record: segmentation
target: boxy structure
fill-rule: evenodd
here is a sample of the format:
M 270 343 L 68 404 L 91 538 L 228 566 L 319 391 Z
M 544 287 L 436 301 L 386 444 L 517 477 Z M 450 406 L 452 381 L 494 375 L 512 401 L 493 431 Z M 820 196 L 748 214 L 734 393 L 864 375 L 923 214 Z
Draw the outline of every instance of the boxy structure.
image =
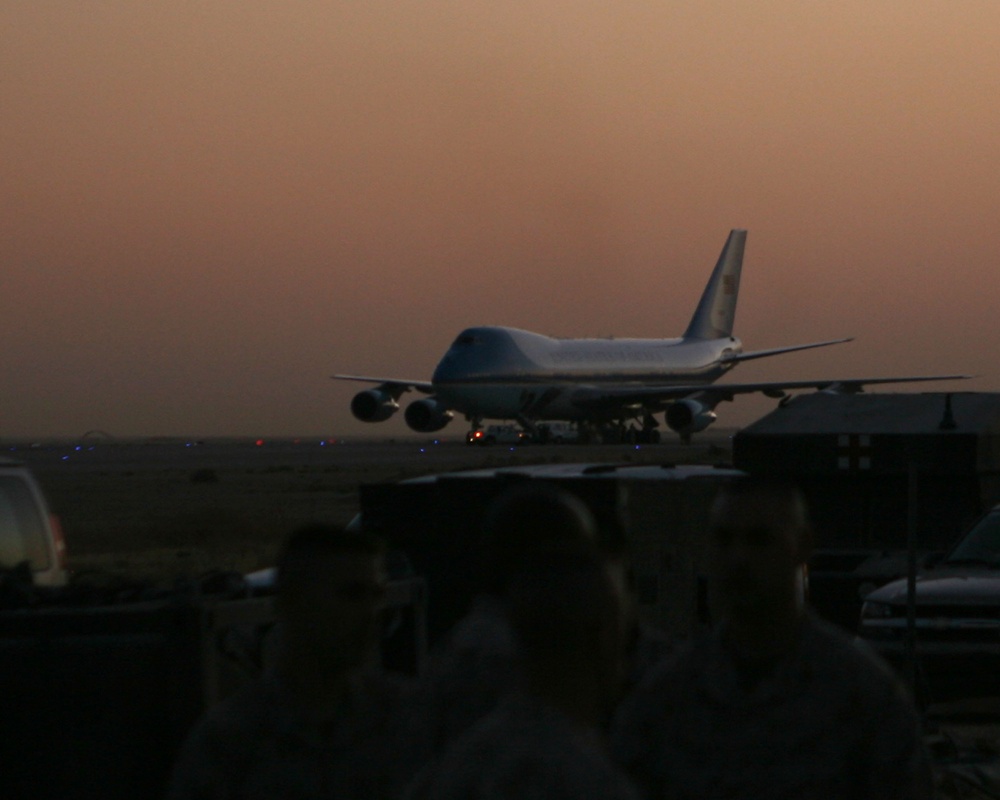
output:
M 911 483 L 914 490 L 915 548 L 922 554 L 947 550 L 978 516 L 1000 500 L 1000 393 L 839 394 L 819 392 L 793 398 L 734 436 L 733 464 L 739 469 L 789 478 L 798 483 L 806 494 L 817 533 L 818 552 L 811 567 L 813 596 L 827 615 L 851 627 L 856 624 L 860 593 L 905 573 Z
M 691 634 L 704 620 L 708 509 L 721 483 L 739 474 L 736 470 L 706 466 L 633 466 L 617 464 L 551 464 L 449 473 L 394 483 L 363 485 L 360 491 L 362 526 L 384 538 L 394 550 L 405 555 L 413 571 L 427 579 L 430 638 L 439 638 L 466 610 L 490 566 L 482 561 L 481 523 L 487 506 L 507 488 L 527 482 L 549 483 L 577 494 L 588 506 L 603 527 L 622 523 L 630 552 L 640 614 L 666 631 L 681 636 Z

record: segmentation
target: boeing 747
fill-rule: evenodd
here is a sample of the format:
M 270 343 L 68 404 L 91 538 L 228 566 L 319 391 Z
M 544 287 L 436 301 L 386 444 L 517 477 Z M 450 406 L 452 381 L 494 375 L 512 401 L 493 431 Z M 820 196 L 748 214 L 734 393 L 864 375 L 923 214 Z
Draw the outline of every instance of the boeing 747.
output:
M 350 407 L 357 420 L 374 423 L 390 419 L 399 409 L 400 396 L 412 389 L 430 396 L 408 404 L 404 417 L 410 429 L 427 434 L 443 429 L 458 411 L 477 429 L 484 419 L 515 420 L 530 430 L 541 420 L 564 420 L 578 423 L 585 434 L 623 436 L 639 441 L 659 441 L 657 413 L 665 412 L 666 425 L 686 440 L 716 421 L 715 406 L 740 394 L 759 392 L 778 399 L 791 390 L 808 389 L 836 392 L 860 392 L 865 385 L 961 379 L 970 376 L 952 375 L 837 379 L 715 384 L 716 380 L 744 361 L 846 342 L 848 338 L 745 352 L 733 329 L 747 231 L 734 228 L 728 238 L 687 329 L 679 339 L 558 339 L 510 327 L 472 327 L 461 332 L 438 364 L 430 381 L 338 374 L 332 378 L 377 384 L 355 395 Z

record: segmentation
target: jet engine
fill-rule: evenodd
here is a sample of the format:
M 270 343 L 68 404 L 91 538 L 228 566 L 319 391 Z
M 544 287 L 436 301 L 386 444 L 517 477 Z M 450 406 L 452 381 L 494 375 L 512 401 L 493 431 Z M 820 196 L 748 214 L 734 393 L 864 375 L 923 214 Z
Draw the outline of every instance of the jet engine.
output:
M 395 398 L 390 393 L 378 388 L 373 388 L 358 393 L 351 401 L 351 412 L 359 420 L 372 423 L 385 421 L 400 409 Z
M 680 434 L 687 435 L 705 430 L 711 424 L 718 418 L 713 408 L 692 399 L 681 399 L 669 405 L 665 414 L 666 423 L 671 429 Z
M 408 426 L 415 431 L 423 433 L 431 433 L 442 429 L 450 422 L 454 415 L 450 410 L 435 397 L 431 397 L 415 401 L 408 405 L 405 412 L 405 419 Z

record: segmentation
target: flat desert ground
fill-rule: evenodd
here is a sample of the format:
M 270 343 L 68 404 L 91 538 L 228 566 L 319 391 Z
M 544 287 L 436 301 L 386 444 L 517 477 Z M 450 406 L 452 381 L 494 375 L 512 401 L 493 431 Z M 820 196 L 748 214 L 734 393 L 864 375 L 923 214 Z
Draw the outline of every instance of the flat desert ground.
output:
M 431 438 L 387 440 L 300 438 L 263 439 L 179 438 L 121 440 L 86 438 L 78 440 L 3 441 L 1 454 L 29 463 L 64 528 L 71 570 L 81 573 L 93 570 L 159 583 L 219 570 L 246 572 L 271 565 L 281 540 L 294 528 L 311 520 L 345 524 L 358 512 L 358 486 L 367 483 L 391 482 L 435 472 L 559 462 L 616 463 L 730 463 L 730 430 L 705 432 L 687 446 L 675 440 L 659 445 L 580 445 L 470 446 L 461 441 Z

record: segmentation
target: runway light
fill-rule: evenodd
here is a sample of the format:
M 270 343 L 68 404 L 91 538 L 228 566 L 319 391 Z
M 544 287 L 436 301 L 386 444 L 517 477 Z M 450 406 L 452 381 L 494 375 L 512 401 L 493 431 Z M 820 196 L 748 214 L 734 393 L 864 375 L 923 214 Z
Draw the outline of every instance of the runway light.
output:
M 64 461 L 69 460 L 70 456 L 66 455 L 65 455 L 60 458 Z
M 634 449 L 638 451 L 639 450 L 641 449 L 641 446 L 637 444 L 637 445 L 634 446 Z
M 425 448 L 421 447 L 419 450 L 420 453 L 426 453 Z
M 264 445 L 264 440 L 262 439 L 258 439 L 255 444 L 259 447 Z

